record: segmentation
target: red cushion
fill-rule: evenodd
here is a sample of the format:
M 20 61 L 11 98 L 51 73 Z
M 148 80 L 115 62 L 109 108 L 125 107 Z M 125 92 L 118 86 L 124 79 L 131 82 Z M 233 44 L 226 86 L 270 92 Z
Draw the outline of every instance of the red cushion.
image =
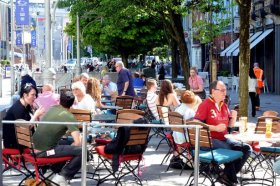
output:
M 252 149 L 257 152 L 260 152 L 260 149 L 259 142 L 253 142 L 252 145 Z
M 57 163 L 62 162 L 64 162 L 72 159 L 74 157 L 69 156 L 61 157 L 52 157 L 36 158 L 37 161 L 35 161 L 34 157 L 30 154 L 24 154 L 23 156 L 25 160 L 25 161 L 38 164 L 39 165 L 44 165 Z
M 111 140 L 108 140 L 100 138 L 96 138 L 95 141 L 96 144 L 99 145 L 105 145 L 111 142 Z
M 181 147 L 185 148 L 190 147 L 190 143 L 188 142 L 186 142 L 181 144 L 177 144 L 176 143 L 177 147 Z
M 20 153 L 19 149 L 9 148 L 4 148 L 3 150 L 2 148 L 2 153 L 5 155 L 19 155 Z M 23 150 L 24 155 L 25 154 L 30 154 L 30 149 L 26 148 Z
M 120 159 L 123 163 L 123 161 L 127 161 L 138 160 L 142 158 L 142 154 L 129 154 L 125 155 L 122 155 L 121 154 Z M 95 149 L 98 155 L 99 154 L 101 156 L 107 158 L 105 159 L 109 159 L 112 160 L 113 156 L 112 154 L 106 154 L 105 151 L 105 146 L 97 146 Z

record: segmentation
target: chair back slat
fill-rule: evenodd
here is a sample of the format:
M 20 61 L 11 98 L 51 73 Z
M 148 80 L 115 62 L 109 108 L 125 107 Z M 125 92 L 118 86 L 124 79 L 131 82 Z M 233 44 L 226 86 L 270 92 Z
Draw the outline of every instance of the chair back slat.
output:
M 72 109 L 71 107 L 70 111 L 75 117 L 77 121 L 82 122 L 80 121 L 87 122 L 91 122 L 92 118 L 91 120 L 91 112 L 90 110 L 78 109 Z
M 185 124 L 194 125 L 199 125 L 203 127 L 203 128 L 200 129 L 200 137 L 199 141 L 200 147 L 212 148 L 212 139 L 210 134 L 209 127 L 205 124 L 200 122 L 194 121 L 189 121 Z M 188 128 L 188 132 L 189 138 L 191 145 L 191 146 L 195 147 L 195 129 L 193 128 Z
M 130 109 L 132 108 L 133 100 L 134 98 L 131 96 L 119 96 L 116 98 L 116 102 L 115 105 L 123 108 L 124 109 Z
M 275 111 L 269 110 L 267 112 L 266 110 L 263 114 L 263 116 L 272 116 L 277 117 L 279 113 Z
M 119 123 L 131 123 L 135 120 L 142 118 L 144 115 L 144 111 L 137 110 L 131 109 L 126 109 L 122 110 L 118 110 L 117 113 L 116 122 Z
M 24 125 L 20 124 L 16 124 L 15 127 L 16 131 L 16 135 L 17 139 L 19 145 L 21 145 L 25 146 L 29 148 L 32 148 L 32 143 L 31 139 L 32 137 L 32 133 L 30 129 L 30 126 L 28 124 Z
M 170 112 L 168 113 L 169 123 L 172 125 L 184 125 L 184 120 L 182 115 L 176 112 Z M 182 133 L 185 133 L 185 129 L 181 128 L 178 128 L 172 127 L 171 130 L 174 131 Z
M 149 130 L 151 129 L 147 128 L 139 128 L 135 127 L 137 128 L 131 128 L 130 131 L 130 136 L 128 141 L 126 145 L 128 146 L 135 145 L 143 145 L 147 143 L 148 138 L 149 134 Z
M 168 115 L 169 111 L 169 107 L 165 106 L 157 105 L 157 111 L 158 109 L 159 118 L 165 123 L 163 124 L 169 125 L 169 120 Z

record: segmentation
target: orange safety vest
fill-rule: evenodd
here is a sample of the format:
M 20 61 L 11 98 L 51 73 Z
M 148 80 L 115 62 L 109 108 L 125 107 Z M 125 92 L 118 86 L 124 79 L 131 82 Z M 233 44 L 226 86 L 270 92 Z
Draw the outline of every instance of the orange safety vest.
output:
M 256 75 L 258 85 L 258 89 L 263 88 L 264 84 L 262 80 L 263 74 L 263 70 L 258 67 L 254 67 L 253 71 L 254 70 L 255 77 Z

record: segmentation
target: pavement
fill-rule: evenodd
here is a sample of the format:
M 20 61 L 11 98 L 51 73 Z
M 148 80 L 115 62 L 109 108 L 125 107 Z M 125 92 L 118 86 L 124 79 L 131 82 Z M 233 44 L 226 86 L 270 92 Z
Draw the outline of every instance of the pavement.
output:
M 141 172 L 142 170 L 141 178 L 143 181 L 143 185 L 156 186 L 169 186 L 185 185 L 192 171 L 184 170 L 182 176 L 179 175 L 180 171 L 175 169 L 170 169 L 166 171 L 169 161 L 162 164 L 161 166 L 160 164 L 168 150 L 168 146 L 165 144 L 161 145 L 157 151 L 156 146 L 161 138 L 153 137 L 145 153 L 143 162 L 141 165 Z M 280 114 L 280 95 L 276 95 L 269 93 L 261 94 L 260 98 L 261 100 L 261 109 L 257 113 L 256 117 L 254 118 L 250 116 L 250 102 L 248 106 L 249 112 L 249 122 L 255 122 L 258 116 L 261 116 L 264 111 L 268 110 L 272 110 L 276 111 Z M 10 83 L 9 79 L 3 79 L 3 95 L 0 99 L 0 109 L 7 108 L 10 104 Z M 3 181 L 2 185 L 11 186 L 18 185 L 23 176 L 12 176 L 8 174 L 3 176 Z M 230 108 L 232 108 L 236 104 L 238 104 L 238 93 L 234 90 L 229 90 L 227 94 L 231 97 Z M 71 186 L 76 186 L 81 185 L 81 179 L 75 179 L 71 181 Z M 96 185 L 96 181 L 92 179 L 87 179 L 87 185 Z M 129 177 L 122 185 L 134 185 L 136 183 L 129 181 Z M 88 165 L 88 170 L 92 170 L 97 162 L 95 161 Z M 115 185 L 109 182 L 101 185 Z M 263 175 L 263 172 L 260 172 L 259 175 Z M 279 176 L 276 182 L 280 181 Z M 256 185 L 263 185 L 261 184 L 253 184 Z

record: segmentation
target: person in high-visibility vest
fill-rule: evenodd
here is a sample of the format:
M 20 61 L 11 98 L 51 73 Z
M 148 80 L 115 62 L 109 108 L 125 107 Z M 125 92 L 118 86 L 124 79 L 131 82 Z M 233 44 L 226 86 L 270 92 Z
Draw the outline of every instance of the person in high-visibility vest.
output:
M 259 69 L 259 65 L 258 63 L 254 63 L 254 68 L 253 68 L 255 76 L 256 76 L 257 80 L 257 87 L 256 102 L 256 110 L 259 110 L 260 106 L 260 100 L 259 96 L 261 92 L 262 87 L 263 89 L 264 84 L 262 78 L 263 80 L 263 71 L 260 67 Z

